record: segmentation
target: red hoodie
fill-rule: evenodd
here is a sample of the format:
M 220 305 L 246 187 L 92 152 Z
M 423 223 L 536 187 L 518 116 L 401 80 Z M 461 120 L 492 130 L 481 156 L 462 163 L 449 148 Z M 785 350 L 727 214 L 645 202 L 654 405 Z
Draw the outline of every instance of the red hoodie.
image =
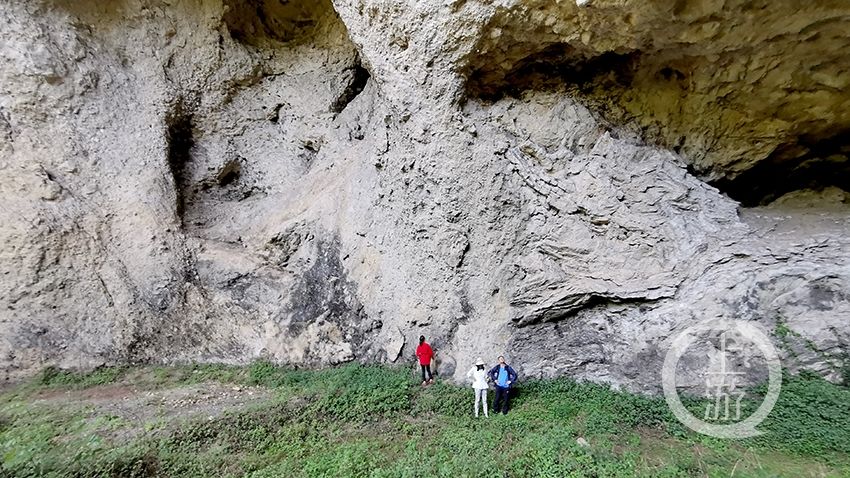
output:
M 423 342 L 417 347 L 416 351 L 416 355 L 419 359 L 419 363 L 422 365 L 430 365 L 433 355 L 433 351 L 431 347 L 427 342 Z

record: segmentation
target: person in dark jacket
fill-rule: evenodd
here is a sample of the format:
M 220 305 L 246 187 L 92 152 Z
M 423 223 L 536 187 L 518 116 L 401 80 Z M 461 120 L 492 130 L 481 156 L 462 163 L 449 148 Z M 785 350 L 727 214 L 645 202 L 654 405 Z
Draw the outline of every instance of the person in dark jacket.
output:
M 498 357 L 499 364 L 492 368 L 488 373 L 489 378 L 495 383 L 495 396 L 493 405 L 493 409 L 495 413 L 501 412 L 507 415 L 509 404 L 509 394 L 511 385 L 516 381 L 517 375 L 513 368 L 506 363 L 503 355 Z

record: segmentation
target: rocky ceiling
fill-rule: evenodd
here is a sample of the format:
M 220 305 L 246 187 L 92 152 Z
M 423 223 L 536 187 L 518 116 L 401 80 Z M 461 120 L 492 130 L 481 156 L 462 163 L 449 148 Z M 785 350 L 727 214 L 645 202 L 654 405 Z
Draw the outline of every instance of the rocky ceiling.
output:
M 686 159 L 695 173 L 746 205 L 767 202 L 791 190 L 834 185 L 847 189 L 850 185 L 850 33 L 850 4 L 844 1 L 748 0 L 625 0 L 553 1 L 536 0 L 512 3 L 489 21 L 466 66 L 467 97 L 491 101 L 505 95 L 519 95 L 528 90 L 565 88 L 575 93 L 613 124 L 624 125 L 648 139 L 675 150 Z

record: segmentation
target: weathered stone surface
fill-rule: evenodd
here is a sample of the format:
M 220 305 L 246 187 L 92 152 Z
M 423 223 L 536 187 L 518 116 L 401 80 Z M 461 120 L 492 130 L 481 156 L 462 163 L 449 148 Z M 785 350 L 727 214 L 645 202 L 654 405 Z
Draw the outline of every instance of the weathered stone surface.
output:
M 657 392 L 662 360 L 672 337 L 700 319 L 722 317 L 752 320 L 771 333 L 789 368 L 809 368 L 838 381 L 850 338 L 850 198 L 841 188 L 785 193 L 801 187 L 846 186 L 847 73 L 848 7 L 837 2 L 813 2 L 803 8 L 789 2 L 475 1 L 182 1 L 126 0 L 6 2 L 0 10 L 0 136 L 0 362 L 3 380 L 17 379 L 50 364 L 72 367 L 139 361 L 250 361 L 258 358 L 315 366 L 352 361 L 410 361 L 420 333 L 435 345 L 440 373 L 450 377 L 477 358 L 506 354 L 523 376 L 565 375 Z M 750 202 L 771 204 L 745 209 L 704 180 Z
M 765 196 L 775 188 L 799 187 L 816 178 L 822 169 L 840 170 L 847 176 L 847 134 L 850 129 L 850 73 L 850 38 L 847 34 L 848 10 L 844 2 L 748 1 L 662 1 L 598 0 L 589 2 L 508 1 L 490 17 L 467 64 L 469 95 L 491 97 L 532 88 L 567 86 L 573 94 L 584 96 L 603 109 L 612 120 L 629 124 L 647 136 L 683 154 L 695 171 L 705 178 L 730 183 L 730 188 L 744 200 L 758 202 L 759 181 L 787 182 L 767 186 Z M 740 175 L 761 161 L 767 164 L 756 177 Z

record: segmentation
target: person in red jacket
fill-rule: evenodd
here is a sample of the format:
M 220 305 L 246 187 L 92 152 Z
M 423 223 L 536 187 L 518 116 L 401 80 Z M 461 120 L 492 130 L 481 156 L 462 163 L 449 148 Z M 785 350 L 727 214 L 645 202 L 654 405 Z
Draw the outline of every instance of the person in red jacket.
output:
M 422 379 L 423 380 L 422 385 L 432 384 L 434 382 L 430 367 L 433 355 L 433 351 L 430 345 L 426 342 L 424 336 L 420 336 L 419 340 L 419 344 L 416 350 L 416 355 L 418 358 L 421 369 Z M 426 371 L 427 373 L 427 379 L 426 376 Z

